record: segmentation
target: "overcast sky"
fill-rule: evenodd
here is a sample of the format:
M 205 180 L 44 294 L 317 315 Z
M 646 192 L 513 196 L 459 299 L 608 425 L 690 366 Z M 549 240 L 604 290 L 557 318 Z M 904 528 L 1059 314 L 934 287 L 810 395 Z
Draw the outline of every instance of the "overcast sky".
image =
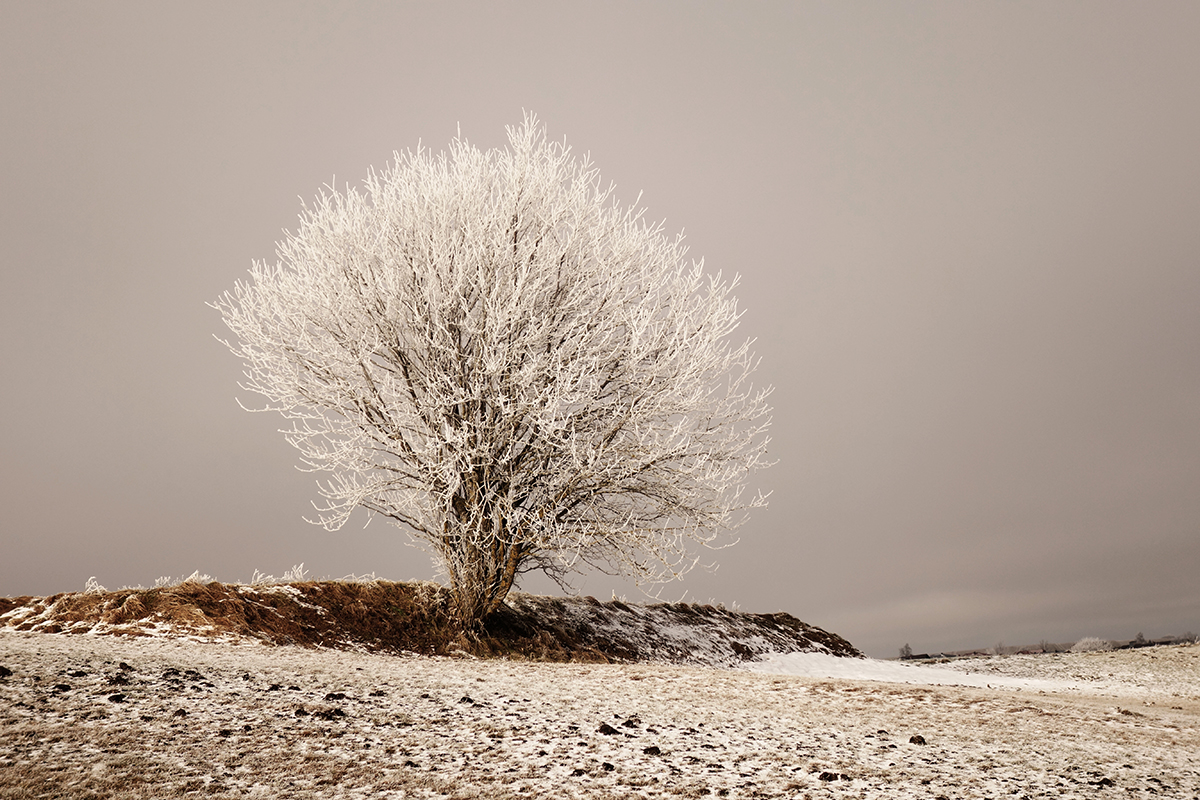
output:
M 741 543 L 716 555 L 720 569 L 665 588 L 663 595 L 791 614 L 840 634 L 875 656 L 1008 644 L 1200 631 L 1200 3 L 361 3 L 0 2 L 0 596 L 80 590 L 90 575 L 111 589 L 201 571 L 231 582 L 304 564 L 313 576 L 433 577 L 430 559 L 384 523 L 329 533 L 304 522 L 315 487 L 278 431 L 283 420 L 238 409 L 240 363 L 212 337 L 225 329 L 207 304 L 264 258 L 324 183 L 356 183 L 400 149 L 445 146 L 458 130 L 479 147 L 501 146 L 525 108 L 594 162 L 626 203 L 637 197 L 715 271 L 741 274 L 742 334 L 757 338 L 761 381 L 774 384 L 773 468 L 754 479 L 773 499 L 744 529 Z M 605 575 L 580 578 L 583 594 L 641 596 Z

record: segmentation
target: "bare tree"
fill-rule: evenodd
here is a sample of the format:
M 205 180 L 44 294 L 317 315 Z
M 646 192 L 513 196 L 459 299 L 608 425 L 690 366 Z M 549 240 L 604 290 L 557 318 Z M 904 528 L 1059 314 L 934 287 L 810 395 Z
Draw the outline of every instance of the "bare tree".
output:
M 450 581 L 458 616 L 469 627 L 496 609 L 521 573 L 540 568 L 558 580 L 585 564 L 651 582 L 677 578 L 697 563 L 694 546 L 723 546 L 765 496 L 745 491 L 748 474 L 767 465 L 768 389 L 753 387 L 751 342 L 730 342 L 741 315 L 729 283 L 686 258 L 683 240 L 644 220 L 642 208 L 619 206 L 587 158 L 577 159 L 564 143 L 548 142 L 536 119 L 528 114 L 522 126 L 509 128 L 509 148 L 484 152 L 457 138 L 446 153 L 407 152 L 382 172 L 371 171 L 362 190 L 325 190 L 278 247 L 276 264 L 255 263 L 250 277 L 214 303 L 238 341 L 228 346 L 246 362 L 244 389 L 261 395 L 293 424 L 285 433 L 309 469 L 328 472 L 317 522 L 334 531 L 360 506 L 400 527 L 433 553 Z

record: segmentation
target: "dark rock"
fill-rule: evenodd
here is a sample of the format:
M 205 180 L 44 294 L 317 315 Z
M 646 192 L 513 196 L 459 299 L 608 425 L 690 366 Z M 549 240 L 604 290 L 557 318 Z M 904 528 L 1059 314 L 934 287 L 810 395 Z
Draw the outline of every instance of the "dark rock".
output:
M 124 694 L 114 694 L 107 697 L 110 702 L 117 703 L 121 703 L 125 701 L 126 697 Z
M 419 766 L 417 763 L 411 760 L 405 760 L 402 766 L 415 768 Z
M 242 675 L 242 680 L 245 681 L 250 681 L 251 679 L 251 675 L 247 672 Z
M 320 710 L 313 713 L 313 717 L 328 721 L 332 721 L 336 718 L 346 716 L 345 712 L 339 708 Z
M 156 718 L 152 715 L 144 715 L 139 716 L 141 720 L 147 722 L 152 721 Z
M 621 732 L 606 723 L 602 723 L 597 730 L 600 734 L 609 735 L 619 734 Z
M 387 696 L 387 692 L 383 690 L 374 690 L 369 693 L 369 696 L 374 697 L 380 697 Z
M 184 709 L 178 709 L 172 714 L 172 718 L 182 718 L 188 716 L 188 711 Z
M 52 687 L 52 691 L 56 693 L 61 693 L 69 691 L 73 688 L 69 685 L 64 683 L 62 684 L 57 684 Z
M 232 734 L 232 730 L 228 729 L 220 729 L 217 734 L 222 737 L 228 737 Z
M 135 671 L 134 668 L 125 662 L 121 661 L 123 662 L 119 662 L 118 667 L 121 671 L 127 672 L 131 672 Z
M 910 737 L 909 743 L 919 745 L 923 745 L 928 744 L 922 735 L 914 735 Z
M 616 767 L 612 764 L 607 762 L 603 762 L 601 766 L 604 771 L 609 772 L 613 771 Z
M 1111 787 L 1115 785 L 1115 782 L 1105 776 L 1099 780 L 1091 784 L 1102 787 Z
M 473 704 L 476 702 L 468 696 L 462 696 L 458 701 L 459 704 Z
M 636 728 L 641 724 L 641 720 L 636 717 L 631 717 L 623 722 L 622 725 L 623 727 L 632 728 Z
M 828 782 L 839 780 L 839 774 L 826 771 L 822 771 L 819 776 L 819 780 L 823 781 Z
M 347 696 L 343 693 L 339 692 L 330 692 L 325 695 L 324 698 L 327 701 L 332 701 L 345 700 Z
M 297 717 L 304 717 L 309 716 L 309 712 L 302 707 L 298 707 L 293 714 Z
M 82 670 L 72 670 L 66 673 L 68 677 L 80 678 L 81 677 L 87 677 L 89 673 Z
M 647 755 L 661 755 L 662 752 L 658 746 L 652 745 L 643 749 L 643 753 Z
M 0 666 L 0 678 L 7 678 L 14 674 L 12 670 L 4 666 Z
M 127 676 L 121 673 L 117 673 L 108 677 L 106 681 L 107 685 L 114 685 L 123 686 L 131 684 Z
M 281 684 L 272 684 L 268 687 L 267 691 L 278 691 L 283 688 Z
M 572 777 L 578 777 L 583 776 L 587 774 L 585 770 L 581 768 L 577 768 L 571 773 Z

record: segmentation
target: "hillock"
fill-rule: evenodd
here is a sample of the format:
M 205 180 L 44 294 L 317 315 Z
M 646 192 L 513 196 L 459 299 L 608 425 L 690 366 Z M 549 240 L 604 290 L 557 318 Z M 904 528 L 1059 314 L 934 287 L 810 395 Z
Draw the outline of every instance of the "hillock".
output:
M 187 581 L 174 586 L 58 594 L 48 597 L 0 598 L 0 628 L 57 633 L 257 640 L 275 645 L 470 657 L 503 657 L 544 661 L 611 662 L 660 662 L 729 667 L 770 653 L 815 652 L 851 657 L 863 655 L 846 640 L 785 613 L 754 614 L 694 603 L 631 603 L 513 593 L 476 635 L 465 635 L 451 621 L 446 588 L 431 582 L 349 581 L 309 581 L 253 585 Z

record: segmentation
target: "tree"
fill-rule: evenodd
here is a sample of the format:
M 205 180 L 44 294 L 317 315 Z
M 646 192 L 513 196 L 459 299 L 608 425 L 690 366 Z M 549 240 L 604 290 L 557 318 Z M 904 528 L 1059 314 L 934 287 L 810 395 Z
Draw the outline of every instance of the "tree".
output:
M 459 137 L 446 153 L 408 152 L 383 171 L 370 170 L 362 190 L 329 188 L 303 210 L 298 229 L 277 245 L 277 264 L 254 263 L 250 276 L 213 303 L 238 341 L 227 345 L 246 362 L 244 389 L 261 395 L 293 425 L 284 432 L 308 469 L 327 472 L 316 522 L 336 531 L 358 507 L 391 521 L 432 552 L 450 581 L 457 616 L 471 627 L 496 609 L 522 573 L 539 568 L 558 580 L 585 564 L 652 582 L 677 577 L 696 564 L 693 545 L 718 547 L 766 497 L 745 491 L 748 474 L 767 465 L 768 389 L 753 387 L 751 342 L 730 342 L 741 315 L 729 283 L 685 258 L 686 246 L 643 218 L 643 209 L 618 205 L 587 158 L 577 160 L 565 143 L 548 142 L 535 117 L 527 114 L 523 126 L 508 128 L 509 148 L 482 152 Z

